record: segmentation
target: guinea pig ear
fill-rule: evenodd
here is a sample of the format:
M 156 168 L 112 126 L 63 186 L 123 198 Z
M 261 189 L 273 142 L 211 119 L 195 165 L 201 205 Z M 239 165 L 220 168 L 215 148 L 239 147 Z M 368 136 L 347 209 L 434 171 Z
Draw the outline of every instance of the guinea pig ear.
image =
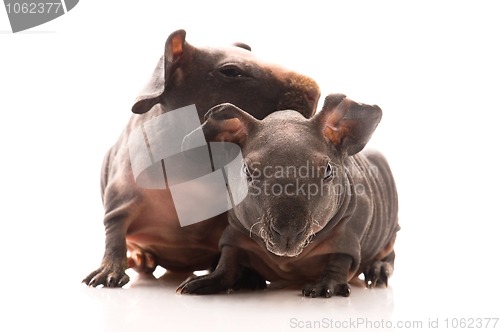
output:
M 214 106 L 210 109 L 205 116 L 205 121 L 202 127 L 206 140 L 208 141 L 231 142 L 239 145 L 243 144 L 247 139 L 249 131 L 255 126 L 258 120 L 243 110 L 230 103 L 225 103 Z
M 183 30 L 177 30 L 169 36 L 165 44 L 164 54 L 160 59 L 150 79 L 137 98 L 132 108 L 132 112 L 138 114 L 142 114 L 147 112 L 156 104 L 160 102 L 166 87 L 174 72 L 179 66 L 181 60 L 190 46 L 185 40 L 186 32 Z
M 346 98 L 346 96 L 341 94 L 331 94 L 326 97 L 323 107 L 320 113 L 315 116 L 312 121 L 316 121 L 320 127 L 325 138 L 332 143 L 341 154 L 353 155 L 361 151 L 367 143 L 371 137 L 382 117 L 382 111 L 377 105 L 369 105 L 358 103 Z

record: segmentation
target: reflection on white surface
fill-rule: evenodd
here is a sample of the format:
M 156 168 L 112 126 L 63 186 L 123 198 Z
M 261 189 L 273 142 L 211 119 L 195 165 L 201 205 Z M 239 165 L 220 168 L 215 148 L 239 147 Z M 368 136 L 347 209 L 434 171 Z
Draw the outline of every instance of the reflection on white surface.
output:
M 205 296 L 179 295 L 174 291 L 186 276 L 167 273 L 159 278 L 134 275 L 130 284 L 121 289 L 92 288 L 67 280 L 58 286 L 46 283 L 37 286 L 27 285 L 20 289 L 9 289 L 2 286 L 2 295 L 8 295 L 9 301 L 4 304 L 0 326 L 1 331 L 51 330 L 56 331 L 185 331 L 283 331 L 306 330 L 344 330 L 353 331 L 376 330 L 398 330 L 398 326 L 419 330 L 437 322 L 443 327 L 446 319 L 469 317 L 498 317 L 497 304 L 487 302 L 488 296 L 466 293 L 462 287 L 448 294 L 448 288 L 440 282 L 429 283 L 426 277 L 407 279 L 409 274 L 423 272 L 422 268 L 395 274 L 388 288 L 370 289 L 353 285 L 351 297 L 307 298 L 300 295 L 300 288 L 284 288 L 274 287 L 261 291 L 240 291 L 224 294 Z
M 178 295 L 174 291 L 184 277 L 169 276 L 158 279 L 135 279 L 127 289 L 95 289 L 85 287 L 74 287 L 71 291 L 75 296 L 70 303 L 61 303 L 63 308 L 69 308 L 71 303 L 78 302 L 78 311 L 64 315 L 59 323 L 68 326 L 80 326 L 92 321 L 92 329 L 101 329 L 107 331 L 192 331 L 199 329 L 206 331 L 287 331 L 319 321 L 322 325 L 335 324 L 356 320 L 356 324 L 361 324 L 361 319 L 376 321 L 391 320 L 393 308 L 393 292 L 392 288 L 371 290 L 353 287 L 352 295 L 348 298 L 338 297 L 329 299 L 319 298 L 314 299 L 302 297 L 299 289 L 282 289 L 203 296 Z

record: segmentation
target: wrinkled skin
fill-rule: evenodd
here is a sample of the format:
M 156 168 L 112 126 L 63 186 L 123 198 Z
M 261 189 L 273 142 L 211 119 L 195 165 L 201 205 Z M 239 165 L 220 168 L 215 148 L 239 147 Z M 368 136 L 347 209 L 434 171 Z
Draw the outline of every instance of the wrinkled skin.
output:
M 222 139 L 240 145 L 244 159 L 241 176 L 246 178 L 249 195 L 229 213 L 229 224 L 221 238 L 222 255 L 216 270 L 210 274 L 184 282 L 177 290 L 184 294 L 208 294 L 224 291 L 245 280 L 250 269 L 254 281 L 246 286 L 254 289 L 263 288 L 265 279 L 271 281 L 286 280 L 303 283 L 303 295 L 313 297 L 350 296 L 349 280 L 364 272 L 367 287 L 386 286 L 393 269 L 395 255 L 393 247 L 399 226 L 397 219 L 397 193 L 390 169 L 384 157 L 378 152 L 361 152 L 381 119 L 382 113 L 379 107 L 355 103 L 341 95 L 331 95 L 326 98 L 323 110 L 310 120 L 294 110 L 273 113 L 261 121 L 230 104 L 219 105 L 210 111 L 210 116 L 202 127 L 208 140 L 218 141 Z
M 230 102 L 241 107 L 256 110 L 253 114 L 256 118 L 262 118 L 274 111 L 290 108 L 298 109 L 307 118 L 314 114 L 319 96 L 319 88 L 312 79 L 276 65 L 264 62 L 253 55 L 245 44 L 224 48 L 197 48 L 186 42 L 184 30 L 179 30 L 170 35 L 165 46 L 165 53 L 160 60 L 149 82 L 132 107 L 134 114 L 119 139 L 106 155 L 102 170 L 101 184 L 103 203 L 105 212 L 104 223 L 106 234 L 105 252 L 100 267 L 88 275 L 83 282 L 90 286 L 121 287 L 130 280 L 124 271 L 130 266 L 139 272 L 150 273 L 159 265 L 169 270 L 181 272 L 208 269 L 216 265 L 220 253 L 218 242 L 227 224 L 227 215 L 223 214 L 190 226 L 180 227 L 170 190 L 141 189 L 136 183 L 132 173 L 127 143 L 129 136 L 134 129 L 139 128 L 147 121 L 166 112 L 194 104 L 201 123 L 206 113 L 212 106 L 225 102 Z M 168 123 L 166 130 L 174 129 L 177 123 Z

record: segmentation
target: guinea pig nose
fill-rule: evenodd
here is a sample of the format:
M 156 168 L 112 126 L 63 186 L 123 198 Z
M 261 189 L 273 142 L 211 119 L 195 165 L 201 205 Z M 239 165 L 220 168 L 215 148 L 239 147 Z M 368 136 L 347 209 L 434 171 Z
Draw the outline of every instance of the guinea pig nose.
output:
M 306 228 L 308 227 L 304 226 L 304 228 L 298 232 L 296 236 L 298 237 L 296 238 L 299 238 L 303 236 L 306 231 Z
M 270 228 L 271 232 L 277 235 L 281 235 L 283 233 L 281 232 L 272 224 L 271 223 Z

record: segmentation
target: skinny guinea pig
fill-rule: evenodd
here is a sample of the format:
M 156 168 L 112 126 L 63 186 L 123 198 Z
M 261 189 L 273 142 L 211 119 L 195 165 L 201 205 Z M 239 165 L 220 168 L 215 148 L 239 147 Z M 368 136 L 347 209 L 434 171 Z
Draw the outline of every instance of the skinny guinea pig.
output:
M 206 112 L 215 105 L 228 102 L 249 110 L 255 110 L 252 116 L 261 119 L 274 111 L 293 108 L 298 110 L 307 118 L 314 114 L 319 96 L 319 87 L 312 79 L 274 64 L 267 63 L 254 56 L 247 45 L 241 43 L 231 47 L 221 48 L 204 48 L 191 46 L 185 39 L 186 31 L 180 30 L 172 33 L 166 41 L 164 54 L 159 61 L 149 82 L 132 107 L 133 115 L 117 142 L 107 153 L 102 167 L 101 190 L 105 213 L 104 222 L 106 236 L 104 257 L 99 268 L 88 275 L 83 282 L 90 286 L 121 287 L 130 280 L 124 271 L 130 266 L 139 272 L 150 273 L 159 265 L 169 270 L 182 272 L 207 269 L 215 265 L 220 254 L 218 242 L 223 231 L 227 225 L 227 215 L 223 214 L 205 221 L 184 227 L 180 227 L 170 190 L 141 189 L 134 180 L 127 143 L 130 135 L 134 129 L 143 127 L 146 121 L 175 109 L 194 104 L 201 123 Z
M 210 294 L 241 287 L 266 288 L 266 281 L 286 280 L 303 283 L 303 295 L 313 297 L 350 296 L 349 281 L 364 272 L 367 287 L 386 286 L 393 271 L 395 255 L 393 247 L 399 227 L 397 217 L 398 204 L 396 188 L 389 166 L 384 157 L 376 152 L 361 152 L 381 119 L 382 113 L 380 107 L 356 103 L 339 94 L 327 96 L 321 112 L 309 120 L 298 112 L 289 110 L 273 113 L 261 121 L 235 106 L 228 104 L 219 105 L 210 110 L 208 120 L 201 126 L 207 140 L 232 142 L 239 145 L 243 156 L 241 176 L 247 179 L 241 183 L 248 186 L 248 193 L 244 200 L 229 213 L 229 223 L 220 240 L 222 254 L 217 268 L 210 274 L 185 281 L 177 291 L 186 294 Z M 189 135 L 183 140 L 189 142 Z

